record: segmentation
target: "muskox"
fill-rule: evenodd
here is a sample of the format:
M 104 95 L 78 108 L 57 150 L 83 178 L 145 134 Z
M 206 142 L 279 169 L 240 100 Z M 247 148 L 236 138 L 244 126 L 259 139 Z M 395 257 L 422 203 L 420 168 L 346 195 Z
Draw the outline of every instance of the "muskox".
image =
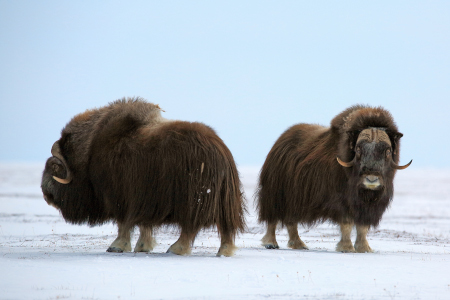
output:
M 162 117 L 160 107 L 139 98 L 124 98 L 99 109 L 88 110 L 74 117 L 62 130 L 60 139 L 55 142 L 51 150 L 52 156 L 47 160 L 42 178 L 41 186 L 45 200 L 60 211 L 66 221 L 75 224 L 100 225 L 111 220 L 118 224 L 118 236 L 107 251 L 112 252 L 131 251 L 130 233 L 135 226 L 139 227 L 140 235 L 135 247 L 134 252 L 149 252 L 154 246 L 153 229 L 164 225 L 181 227 L 180 237 L 167 251 L 181 255 L 190 254 L 192 244 L 199 230 L 216 226 L 221 238 L 221 245 L 217 255 L 232 256 L 236 249 L 234 242 L 237 233 L 245 229 L 244 214 L 246 210 L 237 169 L 232 154 L 213 129 L 201 123 L 168 120 Z
M 308 249 L 299 236 L 297 228 L 298 223 L 309 226 L 326 221 L 330 221 L 340 225 L 341 238 L 335 250 L 345 252 L 373 252 L 368 243 L 366 237 L 369 227 L 378 225 L 384 212 L 393 198 L 393 181 L 396 171 L 408 167 L 412 161 L 404 166 L 398 166 L 400 146 L 399 140 L 402 136 L 389 112 L 381 107 L 374 108 L 369 106 L 355 105 L 345 110 L 333 119 L 329 128 L 310 124 L 297 124 L 285 131 L 275 143 L 267 157 L 260 173 L 259 184 L 256 194 L 257 207 L 259 211 L 259 221 L 267 224 L 267 232 L 261 241 L 267 249 L 279 248 L 274 234 L 278 222 L 287 227 L 289 237 L 288 246 L 294 249 Z M 353 225 L 356 225 L 357 235 L 354 247 L 350 238 Z

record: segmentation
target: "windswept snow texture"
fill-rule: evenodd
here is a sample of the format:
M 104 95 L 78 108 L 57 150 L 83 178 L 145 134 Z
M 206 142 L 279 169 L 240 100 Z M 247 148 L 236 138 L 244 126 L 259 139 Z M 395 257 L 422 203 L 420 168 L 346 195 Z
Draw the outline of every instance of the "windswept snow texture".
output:
M 311 250 L 304 251 L 287 249 L 287 230 L 279 227 L 277 233 L 280 250 L 268 250 L 259 245 L 264 232 L 264 225 L 258 224 L 253 204 L 253 196 L 257 182 L 258 168 L 240 168 L 249 208 L 248 231 L 237 238 L 236 243 L 240 248 L 233 258 L 215 257 L 220 244 L 217 231 L 202 231 L 196 239 L 191 256 L 182 257 L 164 253 L 178 238 L 176 228 L 161 228 L 156 233 L 157 245 L 152 253 L 133 253 L 115 254 L 105 252 L 116 236 L 116 226 L 111 224 L 91 228 L 67 224 L 56 210 L 43 200 L 39 186 L 43 165 L 15 165 L 1 164 L 0 172 L 0 299 L 232 299 L 293 299 L 450 299 L 450 171 L 416 170 L 412 168 L 397 173 L 395 198 L 379 227 L 369 232 L 368 240 L 375 253 L 369 254 L 342 254 L 334 251 L 339 235 L 338 228 L 330 223 L 309 229 L 299 226 L 299 233 Z M 137 228 L 132 241 L 137 239 Z

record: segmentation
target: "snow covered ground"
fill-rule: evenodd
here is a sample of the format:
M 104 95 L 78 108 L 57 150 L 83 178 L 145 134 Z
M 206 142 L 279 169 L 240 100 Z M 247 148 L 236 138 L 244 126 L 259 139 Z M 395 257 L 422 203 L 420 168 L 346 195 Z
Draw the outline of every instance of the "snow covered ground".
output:
M 238 237 L 236 243 L 240 248 L 233 258 L 215 257 L 219 244 L 218 234 L 212 230 L 198 234 L 191 256 L 183 257 L 164 253 L 178 237 L 173 229 L 160 229 L 156 236 L 158 244 L 152 253 L 133 253 L 115 254 L 104 252 L 116 236 L 116 227 L 112 224 L 92 228 L 67 224 L 53 207 L 48 206 L 42 198 L 39 185 L 43 165 L 0 164 L 0 299 L 246 299 L 293 299 L 450 299 L 450 171 L 420 170 L 410 169 L 398 172 L 395 183 L 396 189 L 394 201 L 377 229 L 369 232 L 369 243 L 376 253 L 368 254 L 344 254 L 333 251 L 340 236 L 337 227 L 327 223 L 311 229 L 299 227 L 301 237 L 309 247 L 308 251 L 292 250 L 286 247 L 287 229 L 279 229 L 277 234 L 280 250 L 267 250 L 259 245 L 265 229 L 257 223 L 252 203 L 259 168 L 241 167 L 240 171 L 249 205 L 248 232 Z M 137 231 L 132 240 L 137 239 Z

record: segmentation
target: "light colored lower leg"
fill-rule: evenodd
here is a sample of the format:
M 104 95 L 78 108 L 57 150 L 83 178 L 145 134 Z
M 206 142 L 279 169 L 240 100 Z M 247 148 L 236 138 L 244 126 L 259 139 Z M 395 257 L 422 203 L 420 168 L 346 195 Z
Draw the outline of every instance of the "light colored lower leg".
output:
M 355 249 L 351 241 L 351 232 L 353 227 L 353 223 L 344 223 L 340 224 L 341 235 L 341 239 L 339 243 L 337 244 L 336 251 L 343 252 L 355 252 Z
M 156 242 L 152 235 L 152 227 L 147 227 L 139 226 L 140 234 L 140 235 L 135 247 L 134 252 L 148 252 L 152 251 L 156 244 Z
M 355 247 L 356 251 L 356 252 L 363 253 L 368 252 L 370 253 L 374 251 L 370 248 L 370 247 L 366 237 L 369 229 L 369 226 L 365 226 L 357 225 L 356 228 L 357 232 L 357 236 L 354 247 Z
M 193 236 L 187 234 L 182 231 L 178 240 L 172 245 L 170 247 L 167 251 L 167 253 L 173 253 L 179 255 L 190 255 L 191 253 L 191 246 L 195 237 L 195 233 Z
M 120 253 L 125 252 L 130 252 L 131 250 L 130 236 L 131 230 L 130 228 L 119 223 L 118 224 L 118 236 L 115 240 L 110 246 L 107 250 L 107 252 L 116 252 Z
M 296 223 L 290 223 L 286 225 L 288 232 L 289 236 L 288 247 L 289 247 L 293 249 L 308 249 L 308 248 L 304 242 L 300 239 L 298 232 L 298 224 Z
M 234 239 L 232 238 L 231 234 L 222 234 L 221 232 L 221 245 L 217 254 L 217 256 L 221 256 L 223 255 L 228 257 L 233 256 L 237 248 L 234 243 Z
M 279 248 L 278 244 L 276 240 L 275 232 L 276 230 L 277 222 L 267 223 L 267 231 L 265 235 L 262 239 L 262 245 L 266 247 L 264 248 L 271 249 L 277 249 Z

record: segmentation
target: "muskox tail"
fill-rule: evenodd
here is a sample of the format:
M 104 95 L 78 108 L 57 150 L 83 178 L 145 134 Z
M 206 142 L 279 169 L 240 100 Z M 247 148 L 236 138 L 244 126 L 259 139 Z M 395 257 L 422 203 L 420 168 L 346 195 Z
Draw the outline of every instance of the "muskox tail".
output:
M 241 191 L 241 185 L 238 172 L 230 153 L 229 155 L 230 161 L 229 161 L 224 173 L 224 178 L 220 192 L 220 196 L 222 207 L 219 211 L 217 226 L 220 234 L 229 235 L 233 237 L 239 232 L 241 233 L 246 230 L 245 217 L 247 210 L 245 203 L 244 195 Z
M 185 224 L 182 229 L 190 228 L 193 233 L 202 228 L 208 227 L 216 225 L 220 234 L 233 237 L 239 232 L 243 232 L 246 228 L 245 219 L 246 208 L 237 169 L 233 158 L 230 152 L 220 138 L 210 136 L 208 140 L 200 143 L 201 147 L 197 146 L 195 150 L 196 154 L 195 166 L 189 168 L 194 171 L 190 174 L 189 193 L 188 200 L 189 198 L 190 224 Z

